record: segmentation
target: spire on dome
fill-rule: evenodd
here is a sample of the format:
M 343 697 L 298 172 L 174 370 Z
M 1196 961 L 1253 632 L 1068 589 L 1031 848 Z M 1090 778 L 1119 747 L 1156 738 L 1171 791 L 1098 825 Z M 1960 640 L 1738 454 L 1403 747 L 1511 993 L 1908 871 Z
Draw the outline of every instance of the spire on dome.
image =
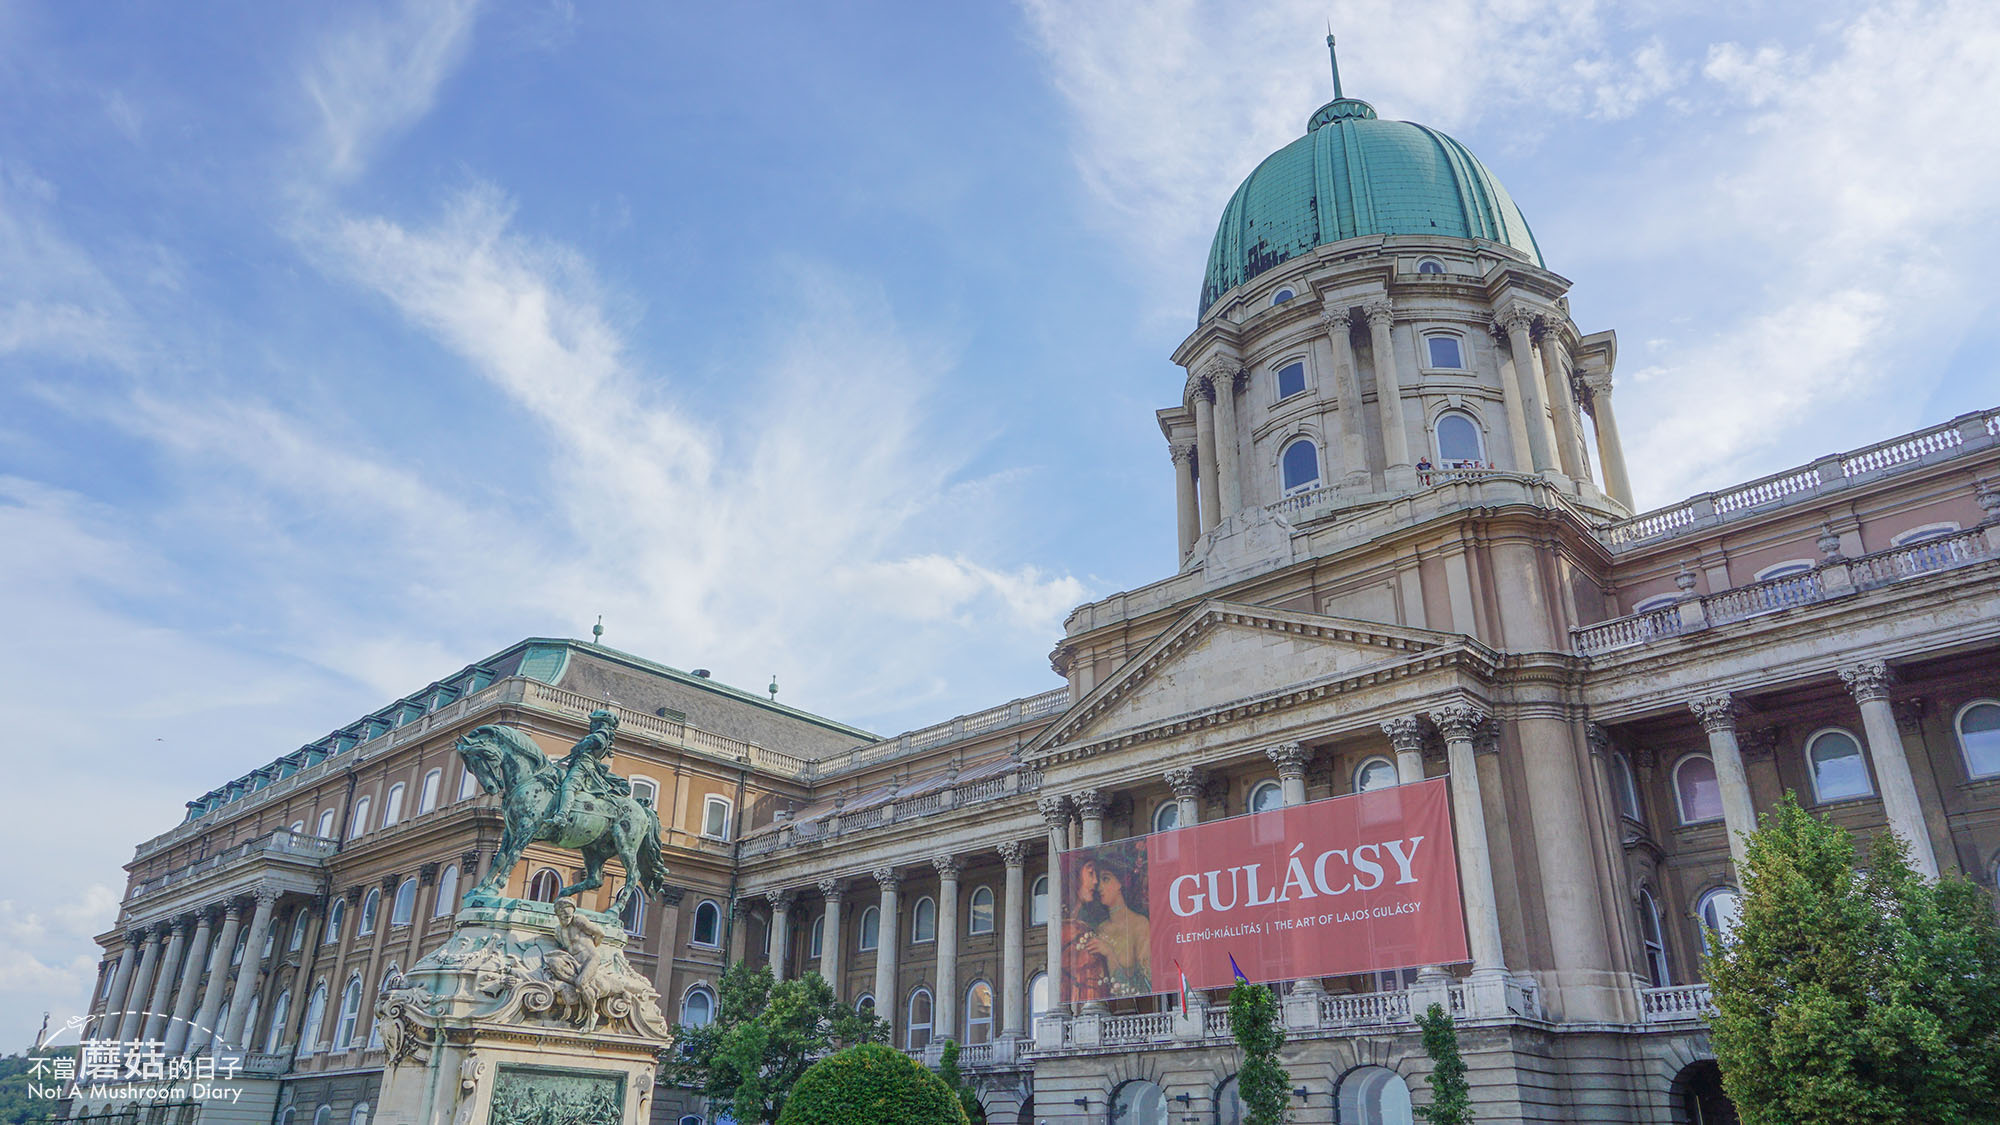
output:
M 1335 95 L 1334 100 L 1321 107 L 1309 119 L 1306 132 L 1310 133 L 1332 122 L 1343 119 L 1371 119 L 1376 117 L 1374 109 L 1365 101 L 1345 98 L 1339 70 L 1335 38 L 1329 22 L 1326 39 Z
M 1326 40 L 1331 65 L 1335 99 L 1340 100 L 1344 98 L 1335 46 L 1335 37 L 1331 30 L 1329 22 Z

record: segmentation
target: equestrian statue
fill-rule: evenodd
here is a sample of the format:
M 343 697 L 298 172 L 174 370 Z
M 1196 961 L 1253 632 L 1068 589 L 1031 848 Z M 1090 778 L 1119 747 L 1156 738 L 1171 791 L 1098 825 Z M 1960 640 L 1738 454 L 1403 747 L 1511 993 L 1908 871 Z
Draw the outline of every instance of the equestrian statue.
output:
M 618 720 L 610 710 L 597 710 L 590 715 L 588 731 L 561 760 L 551 761 L 538 744 L 520 731 L 504 726 L 480 726 L 457 741 L 457 751 L 486 792 L 500 795 L 505 824 L 499 849 L 485 878 L 467 894 L 467 900 L 498 897 L 519 857 L 530 843 L 541 842 L 581 852 L 586 867 L 582 879 L 557 891 L 558 900 L 603 885 L 603 865 L 615 855 L 629 874 L 608 912 L 615 915 L 624 910 L 634 893 L 656 898 L 665 892 L 667 869 L 662 856 L 659 820 L 649 801 L 632 796 L 630 785 L 607 769 Z

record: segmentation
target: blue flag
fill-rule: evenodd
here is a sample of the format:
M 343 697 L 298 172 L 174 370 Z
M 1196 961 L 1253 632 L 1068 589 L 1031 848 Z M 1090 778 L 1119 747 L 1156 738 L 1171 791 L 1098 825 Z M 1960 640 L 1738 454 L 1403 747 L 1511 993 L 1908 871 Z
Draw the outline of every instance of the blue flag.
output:
M 1236 983 L 1245 984 L 1249 983 L 1247 977 L 1241 969 L 1234 958 L 1233 954 L 1229 954 L 1229 960 Z

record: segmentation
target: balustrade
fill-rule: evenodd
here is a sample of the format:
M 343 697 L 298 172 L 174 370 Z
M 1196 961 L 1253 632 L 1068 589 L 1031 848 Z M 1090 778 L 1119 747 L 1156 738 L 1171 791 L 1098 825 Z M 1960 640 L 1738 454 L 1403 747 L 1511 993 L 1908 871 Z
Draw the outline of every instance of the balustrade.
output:
M 1715 1011 L 1710 987 L 1705 984 L 1695 984 L 1642 989 L 1640 993 L 1642 1018 L 1645 1023 L 1671 1022 L 1686 1020 L 1702 1020 Z

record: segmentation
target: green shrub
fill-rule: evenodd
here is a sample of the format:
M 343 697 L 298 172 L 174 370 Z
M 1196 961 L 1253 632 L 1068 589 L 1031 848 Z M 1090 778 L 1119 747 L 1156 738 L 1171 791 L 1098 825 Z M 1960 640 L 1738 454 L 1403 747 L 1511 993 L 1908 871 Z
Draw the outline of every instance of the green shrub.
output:
M 789 1094 L 777 1125 L 860 1125 L 877 1121 L 897 1125 L 970 1125 L 955 1093 L 937 1076 L 904 1054 L 882 1044 L 864 1044 L 838 1051 L 810 1067 Z

